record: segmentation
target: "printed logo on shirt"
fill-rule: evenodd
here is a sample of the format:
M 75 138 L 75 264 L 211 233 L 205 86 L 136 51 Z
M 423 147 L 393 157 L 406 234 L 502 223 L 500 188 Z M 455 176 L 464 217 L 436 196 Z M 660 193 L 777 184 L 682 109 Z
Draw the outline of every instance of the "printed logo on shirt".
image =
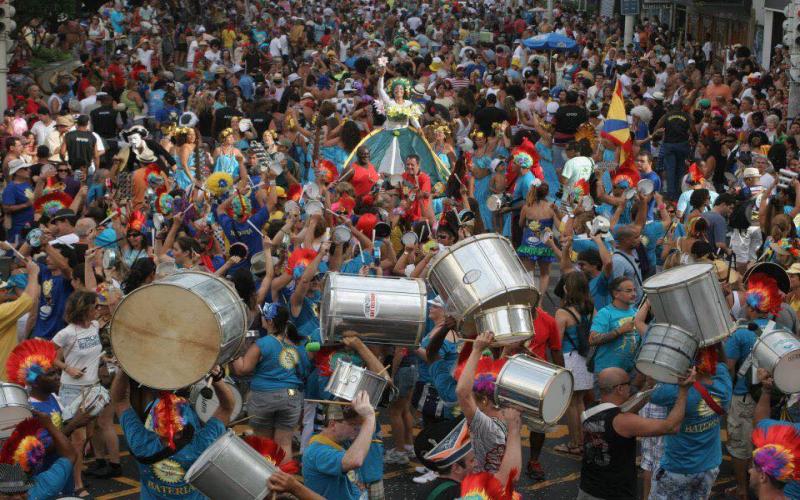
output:
M 33 200 L 34 198 L 34 194 L 33 190 L 29 188 L 25 188 L 24 193 L 25 197 L 29 200 Z
M 91 336 L 79 338 L 77 340 L 77 346 L 79 350 L 85 350 L 90 349 L 100 344 L 100 340 L 99 335 L 91 335 Z
M 185 474 L 183 467 L 176 461 L 168 459 L 166 459 L 156 463 L 151 466 L 151 470 L 156 477 L 162 481 L 168 483 L 177 483 L 182 481 Z
M 296 350 L 288 347 L 284 347 L 279 354 L 279 363 L 284 369 L 291 370 L 296 366 L 299 361 L 299 356 Z
M 701 417 L 709 417 L 717 415 L 708 405 L 702 397 L 698 403 L 696 410 L 698 415 Z M 712 395 L 712 399 L 722 408 L 722 402 L 720 398 L 716 396 Z M 700 430 L 696 432 L 701 432 Z

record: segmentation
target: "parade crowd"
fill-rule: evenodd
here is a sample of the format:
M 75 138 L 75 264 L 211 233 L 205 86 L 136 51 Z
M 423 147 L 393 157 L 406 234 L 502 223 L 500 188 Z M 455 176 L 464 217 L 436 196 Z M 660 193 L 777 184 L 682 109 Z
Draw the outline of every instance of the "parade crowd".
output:
M 20 26 L 10 68 L 7 107 L 0 128 L 2 179 L 0 379 L 22 387 L 34 416 L 0 432 L 0 498 L 92 497 L 91 480 L 122 476 L 116 423 L 138 468 L 142 499 L 207 498 L 184 479 L 198 457 L 233 426 L 246 428 L 245 441 L 275 465 L 268 491 L 304 499 L 383 499 L 386 466 L 420 464 L 413 478 L 427 500 L 532 498 L 514 490 L 520 475 L 538 483 L 554 476 L 539 463 L 548 428 L 529 421 L 518 409 L 496 405 L 494 385 L 507 358 L 522 353 L 570 371 L 574 385 L 563 420 L 569 435 L 553 451 L 580 459 L 579 499 L 707 499 L 727 454 L 736 480 L 725 498 L 800 498 L 800 408 L 797 395 L 778 388 L 776 373 L 752 364 L 751 351 L 769 328 L 800 334 L 800 124 L 787 119 L 789 55 L 778 45 L 766 70 L 746 46 L 712 44 L 712 35 L 685 39 L 656 19 L 638 19 L 632 43 L 623 43 L 621 18 L 604 18 L 557 3 L 552 13 L 530 0 L 403 1 L 111 0 L 95 11 L 33 19 Z M 495 233 L 508 239 L 542 296 L 532 308 L 534 336 L 498 348 L 492 331 L 466 333 L 445 299 L 428 287 L 426 332 L 415 346 L 377 344 L 351 330 L 334 343 L 320 330 L 324 285 L 330 273 L 425 279 L 436 256 L 473 236 Z M 142 387 L 120 364 L 113 345 L 117 307 L 138 290 L 190 270 L 224 278 L 244 305 L 247 336 L 242 350 L 195 386 L 170 392 Z M 691 367 L 672 383 L 658 382 L 637 370 L 637 354 L 650 333 L 656 306 L 644 291 L 653 276 L 699 262 L 711 264 L 732 327 L 724 336 L 698 348 Z M 365 368 L 389 382 L 378 410 L 364 391 L 343 405 L 325 388 L 342 361 Z M 69 54 L 67 64 L 34 74 L 29 63 L 44 50 Z M 200 416 L 196 402 L 210 387 L 218 407 Z M 384 440 L 375 411 L 387 414 L 392 438 Z M 180 351 L 160 369 L 159 378 L 178 368 Z M 136 310 L 142 325 L 157 306 Z M 680 314 L 705 315 L 687 302 Z

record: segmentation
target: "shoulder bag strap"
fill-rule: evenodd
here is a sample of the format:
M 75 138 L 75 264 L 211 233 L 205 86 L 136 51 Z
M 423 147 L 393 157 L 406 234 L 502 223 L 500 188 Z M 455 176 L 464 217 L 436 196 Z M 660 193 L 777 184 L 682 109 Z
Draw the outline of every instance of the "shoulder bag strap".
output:
M 711 396 L 707 390 L 703 385 L 696 381 L 692 384 L 695 389 L 706 403 L 717 415 L 721 416 L 725 414 L 724 410 Z

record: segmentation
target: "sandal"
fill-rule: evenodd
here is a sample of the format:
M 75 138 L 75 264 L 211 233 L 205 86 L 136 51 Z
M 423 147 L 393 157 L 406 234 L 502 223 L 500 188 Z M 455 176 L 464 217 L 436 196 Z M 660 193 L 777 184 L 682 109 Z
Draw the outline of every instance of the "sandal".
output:
M 92 496 L 88 490 L 84 487 L 81 488 L 74 491 L 74 495 L 78 498 L 90 499 L 93 497 Z
M 553 449 L 556 452 L 562 453 L 574 456 L 582 456 L 582 449 L 580 446 L 576 446 L 563 443 L 555 446 Z

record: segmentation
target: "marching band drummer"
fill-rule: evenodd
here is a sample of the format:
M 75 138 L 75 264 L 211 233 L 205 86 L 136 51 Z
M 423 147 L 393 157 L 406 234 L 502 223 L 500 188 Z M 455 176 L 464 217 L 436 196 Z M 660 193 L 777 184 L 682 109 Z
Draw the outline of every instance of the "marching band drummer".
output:
M 207 422 L 203 425 L 188 400 L 166 391 L 149 407 L 144 424 L 130 405 L 129 396 L 130 385 L 128 376 L 122 370 L 118 371 L 112 384 L 111 397 L 126 441 L 137 462 L 141 481 L 141 499 L 146 500 L 168 499 L 203 500 L 207 498 L 184 481 L 185 474 L 195 460 L 217 439 L 225 433 L 234 408 L 234 396 L 224 380 L 224 372 L 218 366 L 212 372 L 212 386 L 220 405 Z
M 267 437 L 276 441 L 284 450 L 289 459 L 292 455 L 292 439 L 293 433 L 298 424 L 303 407 L 303 388 L 310 369 L 310 364 L 305 348 L 299 347 L 303 342 L 294 325 L 289 322 L 289 311 L 284 307 L 274 303 L 267 303 L 262 307 L 261 327 L 269 333 L 252 344 L 243 357 L 237 359 L 230 365 L 236 375 L 253 374 L 247 406 L 247 413 L 251 418 L 249 424 L 257 435 Z

